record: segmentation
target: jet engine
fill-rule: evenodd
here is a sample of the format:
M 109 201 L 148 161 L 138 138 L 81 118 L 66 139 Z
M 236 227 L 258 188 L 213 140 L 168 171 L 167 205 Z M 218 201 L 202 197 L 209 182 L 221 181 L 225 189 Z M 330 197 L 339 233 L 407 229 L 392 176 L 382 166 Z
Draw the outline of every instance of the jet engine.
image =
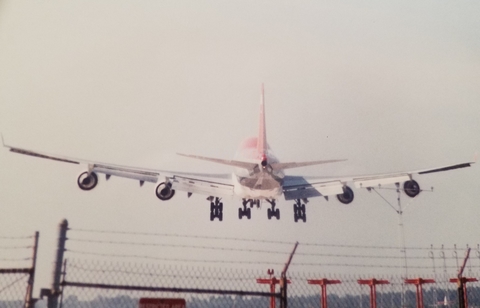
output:
M 348 204 L 352 202 L 354 198 L 354 194 L 351 188 L 347 186 L 344 186 L 343 189 L 343 194 L 339 194 L 338 193 L 337 198 L 341 203 L 345 204 Z
M 79 176 L 77 180 L 78 186 L 83 190 L 87 191 L 91 190 L 96 187 L 98 183 L 98 179 L 97 175 L 93 172 L 84 172 L 79 175 Z
M 416 197 L 420 192 L 421 191 L 420 188 L 419 184 L 414 180 L 409 180 L 411 181 L 406 181 L 404 184 L 404 191 L 406 195 L 412 198 Z
M 174 196 L 175 192 L 175 190 L 171 189 L 171 183 L 167 183 L 163 182 L 158 185 L 157 186 L 155 191 L 156 195 L 160 200 L 164 201 L 169 200 Z

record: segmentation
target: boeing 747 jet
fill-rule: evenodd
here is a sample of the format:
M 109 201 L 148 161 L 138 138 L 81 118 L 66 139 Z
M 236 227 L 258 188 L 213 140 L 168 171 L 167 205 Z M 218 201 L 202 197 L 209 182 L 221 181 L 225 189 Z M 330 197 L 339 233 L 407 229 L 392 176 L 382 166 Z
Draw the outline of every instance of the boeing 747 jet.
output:
M 475 162 L 468 162 L 429 169 L 373 175 L 331 178 L 295 176 L 285 175 L 285 170 L 289 169 L 345 161 L 336 159 L 302 162 L 280 162 L 274 154 L 267 142 L 265 118 L 264 91 L 262 86 L 258 135 L 247 139 L 242 142 L 233 160 L 222 159 L 190 155 L 178 154 L 188 157 L 225 165 L 233 167 L 233 174 L 224 175 L 176 172 L 123 166 L 71 158 L 48 154 L 5 145 L 11 152 L 49 159 L 61 162 L 85 166 L 85 171 L 78 176 L 77 182 L 80 189 L 88 191 L 96 187 L 98 183 L 98 174 L 104 174 L 107 180 L 112 176 L 124 177 L 138 181 L 142 186 L 145 181 L 155 183 L 155 194 L 162 201 L 170 200 L 179 191 L 186 192 L 190 198 L 193 193 L 205 195 L 210 204 L 210 220 L 223 220 L 223 207 L 222 198 L 236 198 L 242 201 L 242 206 L 238 210 L 239 219 L 245 218 L 251 219 L 251 208 L 255 206 L 259 207 L 262 201 L 267 202 L 270 206 L 267 210 L 267 219 L 275 218 L 280 220 L 280 211 L 276 206 L 277 199 L 294 200 L 294 222 L 301 221 L 306 222 L 306 214 L 305 205 L 311 197 L 324 197 L 327 201 L 330 196 L 336 196 L 339 202 L 349 205 L 354 199 L 354 193 L 349 184 L 357 188 L 373 188 L 390 184 L 403 183 L 403 191 L 407 196 L 414 198 L 422 191 L 418 183 L 412 178 L 417 175 L 446 171 L 470 166 Z

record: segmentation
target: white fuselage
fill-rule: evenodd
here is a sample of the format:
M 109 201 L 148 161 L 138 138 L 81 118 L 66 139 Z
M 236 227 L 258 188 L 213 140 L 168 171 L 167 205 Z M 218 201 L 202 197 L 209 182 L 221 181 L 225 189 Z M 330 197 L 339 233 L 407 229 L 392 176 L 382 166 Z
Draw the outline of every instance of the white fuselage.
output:
M 270 164 L 279 162 L 269 147 L 266 153 L 259 153 L 257 146 L 257 137 L 247 139 L 242 142 L 235 156 L 236 160 L 255 163 L 258 164 L 258 168 L 254 172 L 240 168 L 235 168 L 232 177 L 234 185 L 234 191 L 237 196 L 244 199 L 276 199 L 284 193 L 282 188 L 284 175 L 283 170 L 273 171 Z M 262 161 L 266 161 L 267 165 L 262 167 Z

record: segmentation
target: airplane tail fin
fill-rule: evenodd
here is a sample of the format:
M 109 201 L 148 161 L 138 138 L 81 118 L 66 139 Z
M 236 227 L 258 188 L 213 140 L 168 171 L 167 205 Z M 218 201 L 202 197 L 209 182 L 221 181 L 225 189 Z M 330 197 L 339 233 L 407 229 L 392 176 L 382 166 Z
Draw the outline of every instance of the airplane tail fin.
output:
M 265 111 L 265 103 L 264 84 L 262 84 L 261 91 L 261 101 L 260 108 L 259 125 L 259 129 L 257 143 L 257 149 L 263 160 L 266 156 L 266 154 L 268 147 L 266 137 L 266 132 Z

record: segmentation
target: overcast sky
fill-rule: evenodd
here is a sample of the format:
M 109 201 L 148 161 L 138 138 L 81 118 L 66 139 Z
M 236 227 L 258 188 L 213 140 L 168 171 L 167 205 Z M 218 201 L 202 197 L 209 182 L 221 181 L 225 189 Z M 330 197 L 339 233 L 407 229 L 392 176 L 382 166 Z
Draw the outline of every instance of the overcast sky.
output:
M 239 142 L 257 132 L 260 85 L 265 82 L 268 142 L 280 160 L 349 159 L 344 163 L 293 170 L 289 174 L 338 175 L 413 170 L 470 161 L 480 148 L 480 2 L 474 1 L 235 1 L 0 1 L 0 129 L 9 145 L 73 157 L 125 165 L 173 170 L 230 172 L 229 168 L 175 156 L 177 152 L 232 159 Z M 168 202 L 162 202 L 154 196 L 154 185 L 147 183 L 141 189 L 135 180 L 112 178 L 107 184 L 103 176 L 94 191 L 84 192 L 77 187 L 78 166 L 13 154 L 4 149 L 0 153 L 0 235 L 41 234 L 36 290 L 49 284 L 58 223 L 65 217 L 73 228 L 108 229 L 165 233 L 216 235 L 276 240 L 341 244 L 399 245 L 396 213 L 377 195 L 357 189 L 353 204 L 344 206 L 336 200 L 312 199 L 307 206 L 308 223 L 293 223 L 292 202 L 279 202 L 282 220 L 267 220 L 266 207 L 252 212 L 253 219 L 238 221 L 239 200 L 225 200 L 224 222 L 209 222 L 209 205 L 204 196 L 195 195 L 188 199 L 182 192 Z M 480 166 L 439 174 L 419 176 L 415 179 L 425 188 L 434 187 L 434 193 L 422 193 L 409 203 L 404 215 L 407 246 L 450 245 L 477 245 L 480 241 Z M 397 202 L 393 191 L 382 191 L 389 201 Z

